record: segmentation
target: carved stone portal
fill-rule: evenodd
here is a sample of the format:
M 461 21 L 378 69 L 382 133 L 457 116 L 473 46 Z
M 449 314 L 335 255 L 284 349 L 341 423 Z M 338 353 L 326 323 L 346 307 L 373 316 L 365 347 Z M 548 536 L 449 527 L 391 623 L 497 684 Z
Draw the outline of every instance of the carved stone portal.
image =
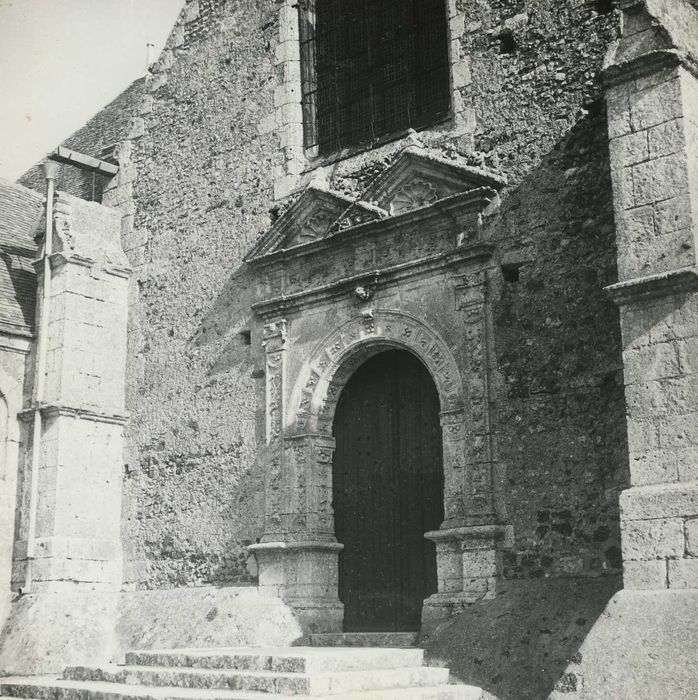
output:
M 260 456 L 265 472 L 265 531 L 259 543 L 250 547 L 259 562 L 259 589 L 269 595 L 282 597 L 296 610 L 307 632 L 341 630 L 343 609 L 337 595 L 337 560 L 343 546 L 335 538 L 332 505 L 333 418 L 341 391 L 361 362 L 388 348 L 402 348 L 417 356 L 432 376 L 440 399 L 444 479 L 444 521 L 439 530 L 425 534 L 437 547 L 438 593 L 426 601 L 422 618 L 440 617 L 477 600 L 494 594 L 500 548 L 506 544 L 506 530 L 495 509 L 493 478 L 496 461 L 490 423 L 487 269 L 492 247 L 479 238 L 482 211 L 495 199 L 500 180 L 450 163 L 442 168 L 436 160 L 409 151 L 374 184 L 370 201 L 351 204 L 336 220 L 347 222 L 358 209 L 364 220 L 354 226 L 339 225 L 328 235 L 323 233 L 303 244 L 303 232 L 313 221 L 327 221 L 326 208 L 341 202 L 333 193 L 310 193 L 297 213 L 307 212 L 301 222 L 287 217 L 264 237 L 249 259 L 256 274 L 258 301 L 253 308 L 264 323 L 266 437 Z M 378 210 L 376 199 L 386 208 L 366 222 L 365 216 Z M 292 247 L 286 247 L 292 231 L 301 232 Z M 322 199 L 323 213 L 314 207 Z

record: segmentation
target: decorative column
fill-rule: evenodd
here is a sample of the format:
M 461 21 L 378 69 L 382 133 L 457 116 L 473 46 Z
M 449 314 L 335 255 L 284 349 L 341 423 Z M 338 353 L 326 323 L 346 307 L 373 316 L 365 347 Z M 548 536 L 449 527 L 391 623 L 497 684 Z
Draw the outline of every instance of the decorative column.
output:
M 286 435 L 285 427 L 287 322 L 282 319 L 264 325 L 263 339 L 266 355 L 266 445 L 261 455 L 266 472 L 265 485 L 265 533 L 260 543 L 249 547 L 258 562 L 260 593 L 282 598 L 295 609 L 305 633 L 337 631 L 342 629 L 343 607 L 338 598 L 338 555 L 343 546 L 336 541 L 331 507 L 332 493 L 331 481 L 334 438 L 318 434 Z
M 50 293 L 45 341 L 47 350 L 43 393 L 34 407 L 24 412 L 25 421 L 32 423 L 37 408 L 42 416 L 38 461 L 29 450 L 24 471 L 19 539 L 15 542 L 13 588 L 29 591 L 14 603 L 0 653 L 0 669 L 9 673 L 32 673 L 59 670 L 72 663 L 107 660 L 111 651 L 116 596 L 122 581 L 122 550 L 120 536 L 124 409 L 128 281 L 130 271 L 120 243 L 120 219 L 117 211 L 61 193 L 55 198 Z M 33 491 L 31 464 L 39 466 Z M 38 272 L 40 291 L 44 282 L 42 264 Z M 39 647 L 41 654 L 25 651 Z
M 620 497 L 624 577 L 625 589 L 698 589 L 698 272 L 696 255 L 698 221 L 698 10 L 688 2 L 678 0 L 668 3 L 625 1 L 623 5 L 623 34 L 606 67 L 609 139 L 617 235 L 619 282 L 607 289 L 620 307 L 631 485 Z
M 490 405 L 487 329 L 486 270 L 480 265 L 458 276 L 456 286 L 457 303 L 463 322 L 464 383 L 468 397 L 467 411 L 462 409 L 442 412 L 445 484 L 445 520 L 440 529 L 425 535 L 437 544 L 438 592 L 425 601 L 422 620 L 426 622 L 450 616 L 476 601 L 494 597 L 500 557 L 499 550 L 508 543 L 509 529 L 497 523 L 494 507 L 493 470 L 494 460 L 489 411 Z

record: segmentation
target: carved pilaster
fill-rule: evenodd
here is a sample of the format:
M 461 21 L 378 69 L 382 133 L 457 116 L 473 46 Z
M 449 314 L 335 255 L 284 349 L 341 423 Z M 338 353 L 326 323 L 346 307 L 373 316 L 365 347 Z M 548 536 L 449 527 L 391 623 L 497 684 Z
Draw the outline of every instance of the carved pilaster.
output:
M 326 435 L 295 435 L 285 439 L 285 472 L 283 516 L 284 527 L 291 541 L 314 541 L 335 542 L 332 506 L 332 463 L 335 444 L 334 438 Z
M 263 346 L 265 350 L 266 406 L 265 514 L 265 541 L 273 540 L 285 529 L 282 517 L 284 488 L 283 479 L 283 461 L 282 436 L 284 420 L 286 342 L 287 325 L 286 320 L 282 319 L 266 324 L 263 329 Z
M 468 524 L 492 522 L 494 518 L 493 491 L 493 449 L 489 410 L 490 406 L 490 394 L 488 364 L 488 331 L 486 293 L 487 285 L 486 269 L 476 269 L 459 276 L 456 288 L 458 307 L 461 312 L 464 330 L 465 382 L 468 391 L 469 409 L 469 421 L 467 463 L 465 468 L 464 505 Z
M 443 527 L 451 527 L 462 524 L 466 516 L 465 505 L 466 462 L 465 421 L 465 413 L 463 408 L 441 412 L 444 479 L 444 520 Z

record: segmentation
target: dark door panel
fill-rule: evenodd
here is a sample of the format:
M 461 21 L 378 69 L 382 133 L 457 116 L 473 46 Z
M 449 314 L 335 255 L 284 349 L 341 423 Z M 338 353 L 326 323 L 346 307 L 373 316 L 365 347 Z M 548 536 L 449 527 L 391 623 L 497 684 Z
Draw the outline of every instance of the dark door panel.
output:
M 345 606 L 345 631 L 402 631 L 419 629 L 422 601 L 437 590 L 435 549 L 433 543 L 424 539 L 424 532 L 439 528 L 443 518 L 443 476 L 438 396 L 432 379 L 423 364 L 407 351 L 386 351 L 373 357 L 360 366 L 342 391 L 335 414 L 334 433 L 337 442 L 333 469 L 333 500 L 336 536 L 345 547 L 339 559 L 339 595 Z

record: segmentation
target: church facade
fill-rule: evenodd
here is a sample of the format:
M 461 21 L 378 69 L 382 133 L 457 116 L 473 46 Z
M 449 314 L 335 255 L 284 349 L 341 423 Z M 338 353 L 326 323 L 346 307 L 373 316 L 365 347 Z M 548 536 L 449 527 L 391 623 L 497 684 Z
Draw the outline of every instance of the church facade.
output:
M 698 580 L 695 370 L 698 105 L 698 10 L 690 0 L 557 3 L 315 1 L 210 2 L 189 0 L 151 72 L 58 148 L 46 173 L 32 170 L 21 181 L 51 200 L 42 224 L 30 190 L 8 185 L 7 208 L 34 207 L 19 224 L 24 242 L 2 241 L 6 255 L 36 256 L 37 321 L 6 303 L 2 358 L 5 437 L 3 575 L 6 620 L 0 643 L 0 668 L 7 673 L 36 673 L 113 657 L 132 647 L 290 644 L 319 631 L 421 631 L 424 638 L 524 587 L 533 591 L 564 581 L 580 581 L 605 614 L 583 622 L 584 654 L 563 660 L 556 692 L 596 698 L 600 688 L 651 688 L 652 667 L 633 649 L 621 651 L 626 671 L 610 677 L 602 649 L 612 635 L 646 634 L 658 646 L 658 665 L 671 658 L 677 683 L 690 683 L 687 652 L 698 625 L 693 607 Z M 2 292 L 18 304 L 17 257 Z

